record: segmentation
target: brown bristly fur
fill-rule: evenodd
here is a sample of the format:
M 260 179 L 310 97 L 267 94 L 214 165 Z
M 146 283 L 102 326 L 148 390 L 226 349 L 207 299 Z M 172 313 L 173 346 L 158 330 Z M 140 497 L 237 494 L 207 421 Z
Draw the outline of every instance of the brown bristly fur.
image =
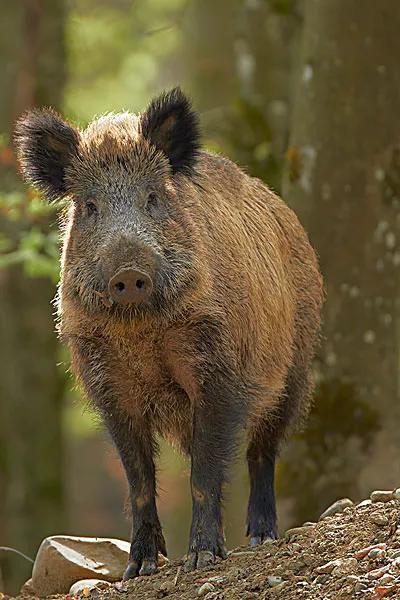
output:
M 133 535 L 131 561 L 135 570 L 164 545 L 154 506 L 150 511 L 155 546 L 146 547 L 142 514 L 155 495 L 153 456 L 156 449 L 155 434 L 162 435 L 191 455 L 194 510 L 189 557 L 199 556 L 204 549 L 223 556 L 219 506 L 224 471 L 237 444 L 239 429 L 248 433 L 252 494 L 249 505 L 249 534 L 256 540 L 275 534 L 274 500 L 270 498 L 275 454 L 290 424 L 307 408 L 311 393 L 311 364 L 318 335 L 323 291 L 317 260 L 304 231 L 293 211 L 261 181 L 250 177 L 228 159 L 198 150 L 197 117 L 182 93 L 176 90 L 154 102 L 143 115 L 105 115 L 80 133 L 52 113 L 34 113 L 22 120 L 16 132 L 22 168 L 29 179 L 52 198 L 64 190 L 73 198 L 65 218 L 61 281 L 58 300 L 60 334 L 70 347 L 73 370 L 104 419 L 119 450 L 130 480 L 133 511 L 140 526 Z M 110 277 L 121 268 L 131 264 L 152 276 L 156 291 L 147 306 L 105 308 L 99 299 Z M 161 196 L 163 206 L 152 221 L 145 209 L 149 189 Z M 95 198 L 103 224 L 88 215 L 86 201 Z M 214 543 L 201 538 L 204 510 Z M 130 435 L 136 440 L 135 453 L 127 446 Z M 215 456 L 204 458 L 208 446 Z

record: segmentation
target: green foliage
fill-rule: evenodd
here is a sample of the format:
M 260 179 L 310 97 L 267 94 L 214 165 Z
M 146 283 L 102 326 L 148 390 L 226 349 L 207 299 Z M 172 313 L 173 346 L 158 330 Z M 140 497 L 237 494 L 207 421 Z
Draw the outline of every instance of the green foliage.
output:
M 225 108 L 221 111 L 217 111 L 204 119 L 206 132 L 206 146 L 212 150 L 224 153 L 233 158 L 239 165 L 244 166 L 250 174 L 266 181 L 270 187 L 279 192 L 281 184 L 283 160 L 275 154 L 272 148 L 272 135 L 263 104 L 256 99 L 242 98 L 237 99 L 230 107 Z
M 298 0 L 265 0 L 277 14 L 284 15 L 292 15 L 295 10 L 298 4 Z
M 41 200 L 39 196 L 19 191 L 7 193 L 0 193 L 0 212 L 2 220 L 6 222 L 6 226 L 0 234 L 0 269 L 9 267 L 19 263 L 28 277 L 47 277 L 56 282 L 59 274 L 59 238 L 57 230 L 48 230 L 47 225 L 49 219 L 54 213 L 55 207 Z
M 167 61 L 172 54 L 177 51 L 181 34 L 180 24 L 187 4 L 184 0 L 172 0 L 168 2 L 161 0 L 149 0 L 144 9 L 143 4 L 130 2 L 100 3 L 76 0 L 67 20 L 67 41 L 69 52 L 69 68 L 70 74 L 66 91 L 65 110 L 74 119 L 86 122 L 96 114 L 124 109 L 135 111 L 142 109 L 149 99 L 165 81 L 171 81 L 174 77 L 168 70 Z

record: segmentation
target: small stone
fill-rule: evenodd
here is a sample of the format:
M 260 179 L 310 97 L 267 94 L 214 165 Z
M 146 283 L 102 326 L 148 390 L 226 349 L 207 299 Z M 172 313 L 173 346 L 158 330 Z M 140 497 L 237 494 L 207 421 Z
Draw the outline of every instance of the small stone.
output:
M 314 583 L 318 584 L 319 585 L 323 585 L 328 582 L 329 578 L 329 575 L 327 574 L 320 574 L 315 578 Z
M 367 574 L 368 579 L 373 580 L 379 579 L 390 569 L 389 565 L 387 565 L 373 570 L 368 573 Z
M 355 584 L 354 589 L 355 592 L 362 592 L 367 590 L 368 589 L 368 585 L 366 582 L 360 581 L 359 582 Z
M 198 596 L 202 596 L 208 593 L 209 592 L 214 591 L 215 588 L 213 584 L 209 582 L 206 582 L 199 588 L 197 592 Z
M 295 543 L 296 542 L 292 543 L 291 548 L 292 550 L 297 551 L 301 551 L 302 549 L 302 548 L 301 544 Z
M 395 570 L 400 573 L 400 558 L 395 558 L 392 563 L 391 567 Z
M 359 580 L 359 578 L 355 575 L 348 575 L 346 578 L 346 582 L 349 583 L 354 584 L 358 582 Z
M 170 593 L 174 588 L 175 587 L 173 581 L 171 581 L 167 580 L 162 582 L 157 586 L 157 590 L 162 594 L 160 595 L 166 595 Z
M 227 579 L 225 576 L 211 576 L 213 577 L 209 577 L 208 581 L 211 582 L 219 584 L 221 584 L 228 580 Z
M 396 488 L 398 489 L 394 490 L 393 494 L 393 498 L 396 500 L 400 500 L 400 488 Z
M 279 594 L 281 594 L 280 593 L 286 585 L 286 581 L 281 582 L 281 583 L 274 586 L 270 589 L 269 594 L 271 594 L 274 596 Z M 279 595 L 279 599 L 281 596 Z M 259 597 L 258 595 L 257 597 Z
M 393 583 L 395 581 L 395 577 L 392 575 L 388 573 L 385 573 L 380 580 L 381 585 L 385 585 Z
M 319 574 L 330 574 L 333 570 L 334 568 L 338 567 L 342 563 L 341 559 L 337 559 L 328 562 L 325 564 L 316 568 L 315 571 Z
M 340 564 L 333 569 L 332 574 L 334 577 L 343 576 L 349 574 L 352 572 L 356 569 L 357 569 L 358 563 L 356 559 L 354 558 L 347 558 L 341 560 Z
M 303 527 L 305 526 L 301 527 L 297 527 L 286 530 L 285 537 L 289 541 L 305 535 L 310 536 L 311 532 L 309 527 Z
M 383 586 L 379 585 L 374 589 L 374 593 L 371 597 L 371 600 L 379 600 L 394 591 L 398 589 L 396 585 L 387 586 Z
M 274 587 L 281 584 L 283 581 L 281 577 L 277 576 L 268 576 L 267 579 L 268 584 L 270 587 Z
M 372 560 L 380 560 L 386 557 L 386 552 L 383 550 L 378 548 L 372 548 L 368 554 L 368 558 Z
M 369 554 L 370 551 L 374 549 L 378 549 L 385 550 L 386 548 L 386 544 L 384 543 L 380 543 L 382 544 L 377 544 L 366 547 L 361 549 L 354 554 L 354 555 L 357 560 L 361 560 L 362 559 Z
M 89 594 L 94 588 L 103 589 L 112 585 L 108 582 L 103 580 L 97 579 L 84 579 L 74 583 L 71 587 L 69 591 L 69 595 L 76 595 L 80 593 L 85 596 L 91 595 Z
M 303 523 L 303 527 L 312 527 L 316 525 L 316 522 L 310 521 L 305 521 L 307 522 Z
M 367 499 L 362 501 L 356 505 L 356 509 L 362 508 L 368 506 L 372 504 L 372 503 L 371 499 Z
M 373 503 L 379 502 L 383 502 L 385 503 L 390 501 L 394 499 L 393 491 L 381 490 L 376 490 L 371 493 L 370 498 Z
M 348 498 L 344 498 L 339 500 L 338 500 L 331 505 L 323 512 L 319 518 L 319 522 L 320 521 L 328 517 L 336 514 L 341 513 L 347 508 L 354 506 L 354 503 Z
M 302 558 L 304 562 L 307 566 L 311 566 L 311 565 L 315 564 L 315 563 L 317 559 L 314 554 L 304 554 L 303 553 Z
M 388 525 L 389 521 L 387 517 L 378 513 L 373 513 L 370 518 L 371 521 L 375 524 L 379 526 L 384 526 Z

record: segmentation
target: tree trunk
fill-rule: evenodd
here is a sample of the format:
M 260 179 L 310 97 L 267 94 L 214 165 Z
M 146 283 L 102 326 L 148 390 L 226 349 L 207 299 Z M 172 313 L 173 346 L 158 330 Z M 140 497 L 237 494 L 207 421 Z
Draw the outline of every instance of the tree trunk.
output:
M 44 536 L 59 531 L 63 522 L 61 404 L 64 378 L 62 368 L 57 367 L 58 344 L 54 330 L 51 301 L 55 292 L 54 284 L 46 279 L 27 279 L 19 266 L 0 271 L 0 322 L 1 340 L 0 371 L 0 486 L 0 534 L 2 544 L 17 548 L 29 555 L 34 555 L 39 543 Z M 44 105 L 60 106 L 64 79 L 65 54 L 63 29 L 65 16 L 64 0 L 27 0 L 3 5 L 0 23 L 1 64 L 0 73 L 0 121 L 1 133 L 11 139 L 15 118 L 29 107 Z M 0 558 L 8 588 L 13 591 L 30 572 L 30 565 L 14 555 L 5 561 L 3 552 Z M 14 164 L 4 164 L 0 170 L 1 192 L 22 189 Z M 11 223 L 2 217 L 1 228 L 14 240 L 20 235 L 27 223 Z
M 321 442 L 320 452 L 326 451 L 325 459 L 319 462 L 323 472 L 309 471 L 317 480 L 303 482 L 301 488 L 316 511 L 338 494 L 364 497 L 374 488 L 392 488 L 400 482 L 400 382 L 399 377 L 400 293 L 400 124 L 397 116 L 400 103 L 400 71 L 398 67 L 400 52 L 400 13 L 397 0 L 364 0 L 306 0 L 304 32 L 290 146 L 288 152 L 289 170 L 285 186 L 285 197 L 300 216 L 319 255 L 327 293 L 324 315 L 323 342 L 318 366 L 320 382 L 315 413 L 320 417 L 318 438 Z M 307 447 L 300 468 L 303 478 L 308 462 L 316 461 L 315 429 L 307 435 L 307 430 L 299 443 Z M 347 415 L 333 432 L 333 423 L 340 413 Z M 294 478 L 291 490 L 300 483 Z

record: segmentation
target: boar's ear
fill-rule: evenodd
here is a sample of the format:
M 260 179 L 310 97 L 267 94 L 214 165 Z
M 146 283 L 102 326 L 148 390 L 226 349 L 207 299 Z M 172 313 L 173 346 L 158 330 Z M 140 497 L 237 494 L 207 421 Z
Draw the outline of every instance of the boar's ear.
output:
M 140 124 L 141 133 L 146 139 L 164 153 L 169 160 L 173 173 L 181 172 L 189 176 L 192 175 L 200 146 L 199 140 L 200 136 L 198 119 L 197 115 L 192 109 L 188 99 L 178 87 L 153 100 L 145 112 L 141 115 Z
M 50 201 L 66 195 L 65 171 L 73 156 L 77 154 L 79 139 L 79 132 L 68 124 L 51 109 L 29 111 L 17 121 L 15 133 L 15 141 L 20 169 L 24 177 L 42 192 Z

